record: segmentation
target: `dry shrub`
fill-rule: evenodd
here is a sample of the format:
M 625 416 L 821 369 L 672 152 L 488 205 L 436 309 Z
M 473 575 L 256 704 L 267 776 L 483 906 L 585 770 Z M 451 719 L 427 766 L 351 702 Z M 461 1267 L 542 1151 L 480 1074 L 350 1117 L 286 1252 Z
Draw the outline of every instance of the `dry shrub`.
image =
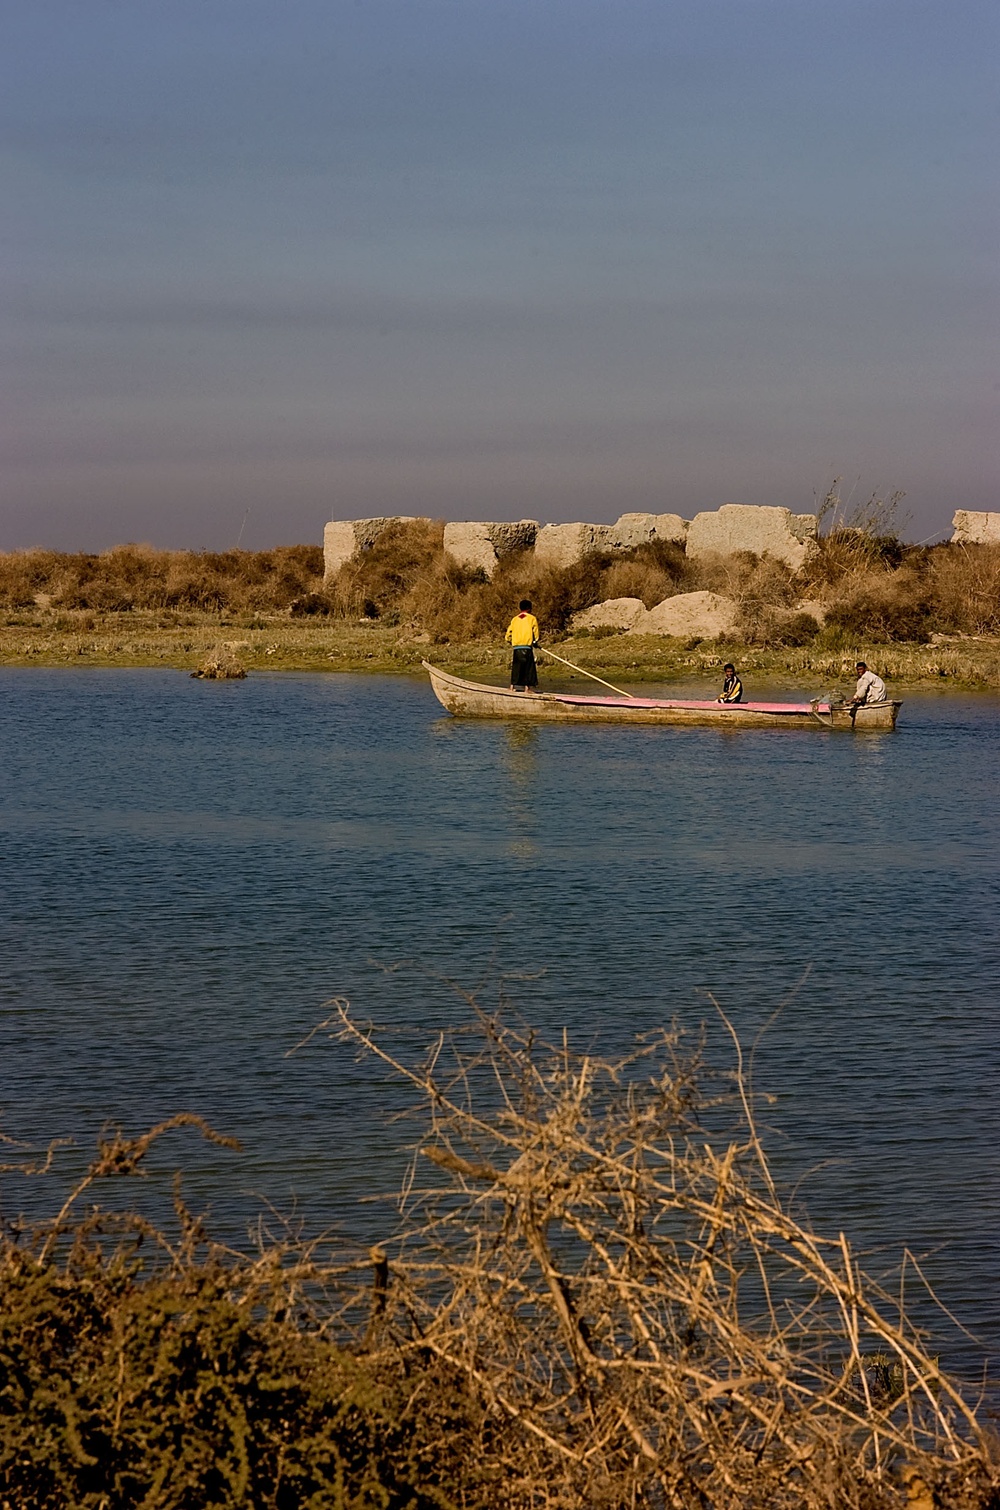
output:
M 370 547 L 342 566 L 332 583 L 326 585 L 338 613 L 348 617 L 381 617 L 393 621 L 398 620 L 405 597 L 443 566 L 443 523 L 422 519 L 398 521 L 386 527 Z
M 858 478 L 845 499 L 841 496 L 842 477 L 834 477 L 822 498 L 816 497 L 816 515 L 820 552 L 812 559 L 819 570 L 833 572 L 833 580 L 844 571 L 883 569 L 893 569 L 900 564 L 906 549 L 901 543 L 900 532 L 908 517 L 899 509 L 906 495 L 904 490 L 878 488 L 855 499 Z
M 604 572 L 601 589 L 603 600 L 628 597 L 641 599 L 648 610 L 676 592 L 675 579 L 658 567 L 635 559 L 615 562 Z
M 130 543 L 100 554 L 29 551 L 0 555 L 0 605 L 10 608 L 26 607 L 43 593 L 52 608 L 104 612 L 191 609 L 205 611 L 274 612 L 286 609 L 295 598 L 317 587 L 323 574 L 322 548 L 297 544 L 260 552 L 172 552 Z
M 828 635 L 839 633 L 855 640 L 863 639 L 871 643 L 903 642 L 926 643 L 934 623 L 935 605 L 926 572 L 919 569 L 902 568 L 894 572 L 871 574 L 850 579 L 843 596 L 836 598 L 828 607 L 826 620 Z
M 531 553 L 516 553 L 501 560 L 491 580 L 458 575 L 455 566 L 444 567 L 435 582 L 431 577 L 422 594 L 414 593 L 402 601 L 402 611 L 411 610 L 414 621 L 439 636 L 454 638 L 495 638 L 503 633 L 521 598 L 530 598 L 543 633 L 559 632 L 567 626 L 573 614 L 609 596 L 603 591 L 606 575 L 615 558 L 597 552 L 564 569 L 538 564 Z
M 0 603 L 9 608 L 31 607 L 37 594 L 51 594 L 65 571 L 63 563 L 70 558 L 55 552 L 37 549 L 0 554 Z
M 593 552 L 577 562 L 562 568 L 538 566 L 528 555 L 512 576 L 506 561 L 502 563 L 492 582 L 509 617 L 509 605 L 514 600 L 513 587 L 523 583 L 528 589 L 543 631 L 558 632 L 567 628 L 573 615 L 600 602 L 623 596 L 640 597 L 648 607 L 685 588 L 690 568 L 682 550 L 670 542 L 651 541 L 627 553 Z
M 652 604 L 676 591 L 687 570 L 683 551 L 665 542 L 651 542 L 624 556 L 597 551 L 564 568 L 538 564 L 532 552 L 515 552 L 503 558 L 489 581 L 482 572 L 465 570 L 443 552 L 443 526 L 417 521 L 385 529 L 370 549 L 342 568 L 331 590 L 338 611 L 348 616 L 378 617 L 390 623 L 403 622 L 427 630 L 438 640 L 492 638 L 502 633 L 522 596 L 530 598 L 544 633 L 565 630 L 573 614 L 614 596 L 638 596 Z
M 425 1060 L 412 1066 L 338 1002 L 328 1025 L 336 1038 L 377 1057 L 418 1092 L 423 1129 L 417 1161 L 437 1175 L 427 1181 L 416 1167 L 407 1194 L 408 1224 L 387 1264 L 377 1332 L 381 1348 L 438 1360 L 464 1377 L 494 1423 L 481 1451 L 504 1488 L 492 1503 L 531 1506 L 739 1506 L 741 1510 L 898 1505 L 903 1468 L 935 1491 L 935 1505 L 988 1504 L 999 1482 L 976 1418 L 892 1296 L 863 1274 L 844 1236 L 825 1240 L 793 1217 L 778 1195 L 757 1135 L 746 1085 L 737 1074 L 733 1102 L 744 1114 L 736 1137 L 722 1131 L 720 1097 L 706 1094 L 704 1066 L 670 1031 L 613 1060 L 577 1054 L 481 1016 L 473 1032 L 439 1037 Z
M 815 640 L 821 631 L 821 625 L 813 615 L 807 612 L 797 612 L 773 620 L 766 638 L 762 639 L 762 643 L 793 647 L 805 646 Z
M 429 1358 L 408 1371 L 400 1352 L 369 1350 L 371 1260 L 325 1246 L 264 1242 L 256 1252 L 239 1253 L 213 1243 L 183 1200 L 179 1175 L 174 1182 L 175 1224 L 169 1235 L 134 1211 L 77 1210 L 81 1197 L 101 1179 L 140 1174 L 150 1149 L 168 1132 L 191 1125 L 216 1144 L 238 1148 L 193 1114 L 179 1114 L 135 1139 L 115 1131 L 103 1138 L 91 1167 L 54 1218 L 30 1234 L 5 1234 L 0 1244 L 0 1505 L 9 1510 L 192 1510 L 253 1505 L 288 1510 L 320 1505 L 441 1510 L 441 1481 L 477 1483 L 476 1465 L 461 1460 L 478 1438 L 483 1410 L 460 1375 Z
M 335 611 L 335 605 L 331 595 L 321 591 L 309 591 L 293 599 L 289 605 L 289 615 L 294 618 L 321 616 L 329 615 Z
M 194 679 L 217 680 L 239 680 L 247 678 L 247 670 L 235 652 L 242 646 L 224 642 L 213 647 L 199 667 L 189 675 Z
M 822 627 L 817 618 L 808 612 L 776 609 L 763 609 L 751 617 L 743 615 L 739 634 L 746 643 L 764 647 L 802 647 L 812 643 L 820 635 Z
M 1000 633 L 1000 544 L 948 544 L 936 548 L 931 554 L 929 573 L 939 627 L 961 633 L 990 635 Z
M 847 579 L 882 572 L 893 572 L 906 560 L 913 548 L 908 548 L 892 535 L 871 535 L 859 529 L 842 529 L 820 538 L 797 576 L 803 595 L 822 593 L 838 587 Z
M 496 634 L 521 594 L 530 596 L 546 633 L 566 628 L 573 613 L 613 597 L 640 597 L 647 607 L 678 591 L 713 590 L 733 599 L 740 606 L 740 636 L 751 644 L 806 645 L 822 631 L 815 617 L 793 611 L 800 599 L 817 593 L 826 602 L 829 641 L 864 639 L 871 643 L 926 642 L 934 628 L 972 634 L 1000 633 L 1000 546 L 905 547 L 892 537 L 843 531 L 820 542 L 819 552 L 798 573 L 773 557 L 745 552 L 688 561 L 679 549 L 654 543 L 624 557 L 595 553 L 573 567 L 539 570 L 530 555 L 502 564 L 491 584 L 455 587 L 455 602 L 473 596 L 461 614 L 451 608 L 452 637 Z
M 785 563 L 766 554 L 758 556 L 751 552 L 738 552 L 728 560 L 727 567 L 730 585 L 729 594 L 749 614 L 763 609 L 792 606 L 800 596 L 799 585 L 791 568 Z
M 197 607 L 217 611 L 223 609 L 242 613 L 283 611 L 301 596 L 316 590 L 321 584 L 323 569 L 322 547 L 297 545 L 258 552 L 233 551 L 216 553 L 172 553 L 165 586 L 164 606 L 171 608 Z
M 580 1054 L 477 1013 L 468 1029 L 440 1037 L 414 1064 L 337 1002 L 319 1032 L 378 1060 L 415 1091 L 420 1130 L 397 1233 L 367 1255 L 328 1242 L 266 1241 L 246 1255 L 212 1243 L 175 1188 L 175 1224 L 169 1235 L 138 1216 L 81 1206 L 99 1179 L 136 1173 L 163 1134 L 186 1124 L 223 1143 L 199 1118 L 184 1114 L 133 1140 L 114 1133 L 53 1221 L 0 1247 L 0 1504 L 24 1510 L 225 1506 L 504 1510 L 650 1507 L 654 1510 L 894 1510 L 915 1500 L 939 1510 L 996 1510 L 1000 1477 L 977 1417 L 906 1317 L 905 1305 L 865 1276 L 845 1237 L 819 1237 L 780 1200 L 758 1139 L 743 1076 L 719 1083 L 675 1032 L 665 1032 L 612 1059 Z
M 574 614 L 603 600 L 610 595 L 604 588 L 609 568 L 616 564 L 611 554 L 595 552 L 566 567 L 544 567 L 538 570 L 532 587 L 531 596 L 540 623 L 548 632 L 561 631 L 567 628 Z
M 820 542 L 820 551 L 805 567 L 799 578 L 803 594 L 818 593 L 827 603 L 827 640 L 865 639 L 873 643 L 905 642 L 925 643 L 934 629 L 969 634 L 994 634 L 1000 631 L 1000 546 L 943 544 L 932 548 L 901 546 L 898 541 L 866 536 L 859 532 L 841 532 Z
M 732 554 L 708 553 L 689 564 L 689 585 L 692 590 L 714 591 L 731 598 L 742 606 L 765 608 L 790 606 L 801 596 L 801 582 L 785 563 L 767 554 L 759 555 L 750 551 L 740 551 Z
M 749 551 L 741 551 L 729 555 L 709 554 L 692 563 L 692 581 L 699 590 L 714 591 L 734 601 L 739 607 L 738 636 L 749 644 L 805 643 L 808 628 L 801 614 L 793 629 L 790 610 L 801 595 L 801 585 L 795 573 L 783 562 L 765 553 L 760 555 Z M 817 621 L 810 619 L 813 634 L 819 631 Z M 792 633 L 792 640 L 782 637 Z

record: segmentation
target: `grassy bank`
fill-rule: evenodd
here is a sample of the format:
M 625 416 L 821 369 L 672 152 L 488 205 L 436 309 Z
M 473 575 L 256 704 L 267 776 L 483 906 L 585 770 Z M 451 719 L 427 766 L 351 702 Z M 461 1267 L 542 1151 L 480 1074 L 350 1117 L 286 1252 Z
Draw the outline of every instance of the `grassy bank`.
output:
M 100 614 L 40 610 L 10 616 L 0 627 L 0 664 L 21 666 L 166 667 L 192 672 L 219 643 L 228 643 L 248 670 L 418 672 L 424 657 L 461 675 L 502 680 L 509 659 L 499 637 L 434 643 L 427 631 L 373 621 L 361 624 L 330 617 L 289 618 L 287 614 L 245 617 L 204 613 L 172 616 L 140 611 Z M 852 680 L 855 659 L 862 657 L 892 681 L 894 688 L 941 686 L 1000 690 L 1000 638 L 953 638 L 927 644 L 875 643 L 861 639 L 844 641 L 835 649 L 815 641 L 805 646 L 760 646 L 737 641 L 689 643 L 652 636 L 615 635 L 604 637 L 555 635 L 551 641 L 560 654 L 599 674 L 612 673 L 630 682 L 717 679 L 724 660 L 734 659 L 750 682 L 815 689 Z M 573 683 L 573 675 L 550 661 L 543 671 L 549 686 Z
M 993 1441 L 975 1407 L 910 1320 L 901 1274 L 878 1283 L 863 1271 L 845 1235 L 824 1236 L 796 1217 L 777 1191 L 754 1128 L 748 1090 L 740 1078 L 707 1073 L 698 1046 L 670 1029 L 607 1061 L 481 1015 L 408 1060 L 396 1034 L 379 1035 L 335 1001 L 331 1016 L 298 1050 L 317 1053 L 326 1037 L 410 1086 L 419 1156 L 383 1243 L 364 1252 L 335 1237 L 306 1244 L 267 1237 L 244 1253 L 214 1243 L 175 1185 L 175 1222 L 165 1231 L 135 1210 L 101 1210 L 102 1186 L 141 1172 L 159 1140 L 185 1126 L 234 1148 L 195 1116 L 173 1118 L 138 1138 L 108 1132 L 88 1173 L 48 1223 L 0 1229 L 0 1505 L 5 1510 L 266 1510 L 694 1510 L 997 1510 L 1000 1478 Z

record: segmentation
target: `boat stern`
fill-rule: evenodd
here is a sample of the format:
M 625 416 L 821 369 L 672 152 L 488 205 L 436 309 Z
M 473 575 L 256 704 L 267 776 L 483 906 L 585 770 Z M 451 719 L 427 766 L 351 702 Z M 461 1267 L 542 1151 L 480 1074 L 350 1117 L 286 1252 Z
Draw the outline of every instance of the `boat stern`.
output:
M 888 700 L 882 703 L 863 705 L 853 709 L 848 703 L 835 706 L 832 710 L 832 723 L 834 728 L 848 728 L 858 731 L 890 730 L 894 729 L 902 702 Z

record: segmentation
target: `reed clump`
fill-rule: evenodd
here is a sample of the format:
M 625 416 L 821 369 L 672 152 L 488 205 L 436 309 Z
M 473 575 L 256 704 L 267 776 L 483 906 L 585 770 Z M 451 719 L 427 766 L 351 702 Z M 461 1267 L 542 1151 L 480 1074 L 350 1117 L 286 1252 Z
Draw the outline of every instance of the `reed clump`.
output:
M 1000 1472 L 976 1412 L 907 1317 L 906 1306 L 864 1274 L 845 1236 L 820 1237 L 781 1201 L 761 1147 L 743 1074 L 719 1082 L 675 1031 L 663 1032 L 614 1058 L 578 1053 L 474 1010 L 469 1029 L 441 1036 L 414 1059 L 336 1001 L 318 1032 L 378 1061 L 413 1090 L 418 1121 L 413 1164 L 384 1242 L 365 1253 L 329 1242 L 264 1241 L 247 1254 L 213 1242 L 176 1187 L 170 1234 L 138 1216 L 81 1204 L 101 1179 L 139 1173 L 153 1145 L 181 1125 L 222 1141 L 200 1118 L 181 1115 L 135 1139 L 109 1133 L 89 1171 L 49 1224 L 5 1236 L 0 1251 L 0 1505 L 23 1509 L 226 1506 L 505 1510 L 578 1507 L 773 1510 L 996 1510 Z
M 225 642 L 215 645 L 196 670 L 190 673 L 192 678 L 210 680 L 239 680 L 247 678 L 247 671 L 237 652 L 243 648 L 239 643 Z

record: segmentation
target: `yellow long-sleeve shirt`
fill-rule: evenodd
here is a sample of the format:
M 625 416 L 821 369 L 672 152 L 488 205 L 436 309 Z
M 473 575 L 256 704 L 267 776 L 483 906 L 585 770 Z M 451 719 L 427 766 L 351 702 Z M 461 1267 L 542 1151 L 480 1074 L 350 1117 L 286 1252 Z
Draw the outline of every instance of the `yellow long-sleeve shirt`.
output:
M 506 642 L 517 648 L 525 648 L 537 643 L 540 638 L 540 632 L 538 622 L 535 616 L 525 611 L 521 611 L 512 619 L 505 636 Z

